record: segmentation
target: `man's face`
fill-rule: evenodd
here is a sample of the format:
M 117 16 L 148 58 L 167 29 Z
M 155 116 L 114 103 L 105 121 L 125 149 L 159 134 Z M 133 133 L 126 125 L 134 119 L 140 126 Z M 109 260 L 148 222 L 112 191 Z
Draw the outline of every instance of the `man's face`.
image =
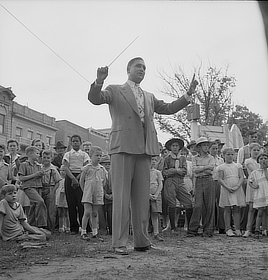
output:
M 64 147 L 60 148 L 57 148 L 56 150 L 57 154 L 61 154 L 61 155 L 65 152 L 66 148 L 62 148 Z
M 135 60 L 133 64 L 132 64 L 128 70 L 128 79 L 138 84 L 144 79 L 146 67 L 144 61 L 140 59 L 136 59 L 138 60 Z
M 258 137 L 257 133 L 250 135 L 249 138 L 249 143 L 257 143 L 258 139 Z

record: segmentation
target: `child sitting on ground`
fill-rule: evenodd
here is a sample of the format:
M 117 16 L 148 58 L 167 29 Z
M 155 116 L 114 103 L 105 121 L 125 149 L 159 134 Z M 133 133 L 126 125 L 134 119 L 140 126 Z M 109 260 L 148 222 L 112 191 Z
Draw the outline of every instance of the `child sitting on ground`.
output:
M 18 190 L 16 185 L 9 184 L 2 187 L 1 193 L 4 197 L 4 199 L 0 201 L 0 234 L 4 241 L 15 240 L 19 241 L 20 240 L 34 240 L 45 241 L 48 236 L 50 235 L 48 231 L 42 230 L 35 227 L 30 226 L 26 221 L 26 217 L 23 210 L 21 205 L 17 201 L 17 192 Z
M 103 199 L 103 187 L 106 181 L 107 172 L 103 166 L 99 164 L 102 156 L 102 149 L 97 146 L 93 146 L 89 153 L 91 159 L 91 163 L 82 168 L 82 171 L 80 181 L 80 185 L 83 192 L 82 203 L 84 206 L 84 214 L 82 219 L 82 223 L 81 238 L 88 241 L 89 237 L 86 231 L 87 225 L 89 218 L 91 222 L 92 234 L 92 238 L 96 238 L 100 241 L 104 241 L 98 234 L 98 211 L 100 206 L 104 204 Z

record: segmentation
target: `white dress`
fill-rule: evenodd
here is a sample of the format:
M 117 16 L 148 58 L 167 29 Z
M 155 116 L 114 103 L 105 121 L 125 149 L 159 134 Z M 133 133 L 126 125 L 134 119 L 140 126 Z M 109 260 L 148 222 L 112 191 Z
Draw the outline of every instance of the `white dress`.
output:
M 246 206 L 245 194 L 244 193 L 242 186 L 238 189 L 232 193 L 231 193 L 226 189 L 222 186 L 221 185 L 221 190 L 220 197 L 219 206 L 223 208 L 227 206 L 239 206 L 241 207 Z M 236 186 L 238 184 L 239 180 L 239 169 L 243 169 L 241 165 L 233 162 L 234 163 L 228 164 L 224 163 L 224 164 L 218 166 L 217 168 L 218 172 L 223 170 L 223 180 L 227 185 L 227 186 L 231 188 Z
M 265 178 L 264 170 L 262 169 L 257 169 L 252 172 L 249 178 L 249 180 L 253 185 L 257 185 L 260 187 L 256 189 L 255 190 L 253 204 L 253 208 L 257 208 L 264 207 L 268 206 L 268 181 L 266 177 Z
M 246 203 L 253 202 L 254 198 L 255 189 L 249 186 L 249 180 L 247 180 L 246 193 Z M 253 165 L 254 169 L 255 170 L 259 168 L 260 166 L 255 159 L 251 158 L 249 158 L 245 160 L 245 166 L 247 169 L 249 175 L 249 177 L 252 171 L 247 167 L 251 164 Z

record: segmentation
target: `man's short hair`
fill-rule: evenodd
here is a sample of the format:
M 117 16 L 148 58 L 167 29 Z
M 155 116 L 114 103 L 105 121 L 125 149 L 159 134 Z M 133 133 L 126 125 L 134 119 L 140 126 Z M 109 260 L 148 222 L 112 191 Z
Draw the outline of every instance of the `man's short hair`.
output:
M 18 187 L 16 185 L 12 184 L 9 184 L 2 186 L 1 191 L 1 193 L 4 197 L 7 193 L 11 192 L 19 190 L 18 189 Z
M 136 60 L 140 60 L 144 61 L 144 59 L 140 57 L 136 57 L 134 58 L 133 58 L 128 62 L 127 67 L 127 73 L 128 73 L 130 68 L 132 65 Z

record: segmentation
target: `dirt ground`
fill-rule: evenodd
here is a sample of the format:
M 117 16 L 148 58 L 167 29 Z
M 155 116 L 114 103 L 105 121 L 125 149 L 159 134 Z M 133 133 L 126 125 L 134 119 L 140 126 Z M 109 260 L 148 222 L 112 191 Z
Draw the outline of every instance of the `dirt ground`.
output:
M 176 235 L 170 233 L 163 236 L 165 238 L 164 242 L 153 242 L 159 250 L 150 250 L 146 252 L 133 252 L 132 241 L 130 237 L 129 246 L 130 252 L 128 256 L 122 256 L 112 253 L 110 249 L 111 243 L 111 236 L 104 236 L 104 242 L 82 241 L 79 236 L 73 236 L 65 234 L 54 234 L 43 248 L 24 248 L 18 243 L 0 241 L 0 280 L 12 279 L 16 280 L 23 279 L 47 280 L 92 279 L 215 279 L 268 279 L 268 237 L 261 237 L 260 239 L 236 237 L 229 238 L 224 235 L 217 234 L 211 238 L 198 236 L 193 238 L 185 237 L 185 233 L 182 228 Z

